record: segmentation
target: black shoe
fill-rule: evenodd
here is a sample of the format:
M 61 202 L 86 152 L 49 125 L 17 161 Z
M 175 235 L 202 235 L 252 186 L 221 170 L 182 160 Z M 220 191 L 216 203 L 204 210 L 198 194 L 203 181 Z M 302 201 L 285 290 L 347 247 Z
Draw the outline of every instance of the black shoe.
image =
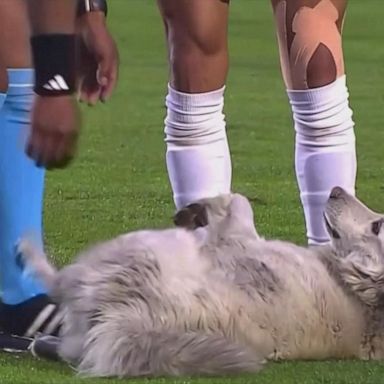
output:
M 7 343 L 18 346 L 17 350 L 26 350 L 25 345 L 29 338 L 29 343 L 38 335 L 42 334 L 53 335 L 57 335 L 59 331 L 63 318 L 63 314 L 57 310 L 58 308 L 47 295 L 38 295 L 18 305 L 8 305 L 0 302 L 0 349 L 6 350 L 11 348 L 7 348 Z M 13 343 L 10 342 L 10 338 L 14 338 Z
M 29 348 L 31 343 L 32 343 L 33 339 L 29 338 L 16 336 L 8 334 L 2 333 L 0 331 L 0 350 L 6 352 L 15 353 L 24 352 L 28 351 Z
M 60 341 L 59 337 L 47 335 L 48 336 L 41 336 L 32 341 L 29 347 L 29 349 L 33 356 L 40 358 L 43 358 L 56 361 L 59 361 L 60 359 L 58 352 L 58 348 Z

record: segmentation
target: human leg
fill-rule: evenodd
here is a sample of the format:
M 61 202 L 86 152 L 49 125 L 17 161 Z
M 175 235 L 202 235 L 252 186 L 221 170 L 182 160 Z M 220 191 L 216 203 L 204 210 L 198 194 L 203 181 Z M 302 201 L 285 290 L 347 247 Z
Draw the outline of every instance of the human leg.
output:
M 277 29 L 282 71 L 292 109 L 296 135 L 295 168 L 306 221 L 308 244 L 320 244 L 328 241 L 328 236 L 323 219 L 323 210 L 331 189 L 338 184 L 354 194 L 356 171 L 356 158 L 354 124 L 348 99 L 349 95 L 346 83 L 342 46 L 342 29 L 347 2 L 346 0 L 272 0 Z
M 157 0 L 165 26 L 170 70 L 170 77 L 166 99 L 167 113 L 165 125 L 167 152 L 166 157 L 167 167 L 176 206 L 181 207 L 197 199 L 231 191 L 231 163 L 227 139 L 223 109 L 224 103 L 224 90 L 228 66 L 227 37 L 228 1 L 220 0 Z
M 42 221 L 44 178 L 45 170 L 36 167 L 24 152 L 24 140 L 30 125 L 30 112 L 32 104 L 34 75 L 31 66 L 29 50 L 29 29 L 23 0 L 0 3 L 0 24 L 1 28 L 0 51 L 1 66 L 8 69 L 1 71 L 0 75 L 3 104 L 0 109 L 0 283 L 1 293 L 0 322 L 1 330 L 12 334 L 33 336 L 34 332 L 43 330 L 55 313 L 55 306 L 51 304 L 45 289 L 40 282 L 24 273 L 17 263 L 17 242 L 22 236 L 33 235 L 42 247 Z
M 1 221 L 0 240 L 0 279 L 2 286 L 2 301 L 7 304 L 18 304 L 32 297 L 44 293 L 44 288 L 34 280 L 26 277 L 16 262 L 17 252 L 16 248 L 17 242 L 23 235 L 34 234 L 42 245 L 42 208 L 44 181 L 44 169 L 37 168 L 24 152 L 23 139 L 26 135 L 29 125 L 29 115 L 33 98 L 33 69 L 8 69 L 9 79 L 9 85 L 6 97 L 0 113 L 0 214 Z

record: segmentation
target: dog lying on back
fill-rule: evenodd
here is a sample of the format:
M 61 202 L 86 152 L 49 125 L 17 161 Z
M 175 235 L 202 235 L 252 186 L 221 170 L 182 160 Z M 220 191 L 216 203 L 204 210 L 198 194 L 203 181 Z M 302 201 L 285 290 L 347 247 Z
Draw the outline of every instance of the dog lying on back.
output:
M 325 218 L 332 241 L 330 246 L 307 249 L 288 242 L 262 239 L 256 232 L 251 206 L 246 198 L 236 193 L 202 200 L 179 211 L 175 217 L 176 224 L 185 228 L 133 232 L 94 246 L 82 253 L 74 263 L 56 272 L 46 259 L 27 240 L 20 243 L 25 265 L 45 280 L 52 296 L 67 313 L 58 343 L 58 355 L 77 368 L 80 373 L 93 376 L 108 376 L 211 375 L 258 371 L 265 360 L 346 358 L 369 359 L 384 359 L 384 262 L 384 216 L 374 212 L 340 188 L 334 188 L 327 204 Z

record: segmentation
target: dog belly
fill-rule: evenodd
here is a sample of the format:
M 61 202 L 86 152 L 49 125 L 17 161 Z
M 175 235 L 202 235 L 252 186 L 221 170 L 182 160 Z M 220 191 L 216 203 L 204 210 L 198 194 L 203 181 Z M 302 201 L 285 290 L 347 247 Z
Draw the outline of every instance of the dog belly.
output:
M 317 360 L 329 358 L 355 358 L 360 356 L 360 344 L 364 328 L 364 322 L 359 304 L 347 297 L 329 276 L 325 270 L 315 267 L 316 273 L 307 270 L 297 271 L 294 277 L 292 268 L 274 268 L 273 262 L 265 260 L 266 264 L 275 276 L 267 285 L 256 283 L 250 283 L 247 287 L 241 286 L 241 290 L 249 301 L 247 313 L 249 321 L 244 321 L 244 334 L 255 350 L 262 351 L 263 355 L 273 360 L 287 360 L 304 359 Z

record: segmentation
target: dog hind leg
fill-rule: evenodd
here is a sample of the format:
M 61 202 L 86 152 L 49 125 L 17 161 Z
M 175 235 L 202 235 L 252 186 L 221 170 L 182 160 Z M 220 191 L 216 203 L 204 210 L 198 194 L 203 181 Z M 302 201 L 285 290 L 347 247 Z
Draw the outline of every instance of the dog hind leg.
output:
M 101 323 L 93 327 L 91 331 L 91 336 L 85 348 L 83 357 L 78 367 L 79 373 L 88 376 L 114 376 L 123 377 L 146 376 L 220 375 L 259 371 L 264 359 L 257 356 L 245 347 L 234 343 L 220 334 L 208 334 L 201 331 L 151 330 L 145 330 L 140 324 L 134 332 L 130 321 L 129 331 L 125 331 L 121 320 L 115 330 L 111 330 L 111 324 Z

